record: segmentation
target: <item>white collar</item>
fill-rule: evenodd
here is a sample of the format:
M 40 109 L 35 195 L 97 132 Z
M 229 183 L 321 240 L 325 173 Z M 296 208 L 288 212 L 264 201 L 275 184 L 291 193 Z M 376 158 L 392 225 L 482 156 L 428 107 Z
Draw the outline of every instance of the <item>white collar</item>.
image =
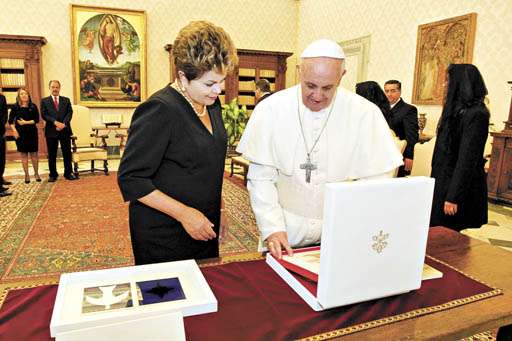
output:
M 390 104 L 390 107 L 391 109 L 399 103 L 402 99 L 401 96 L 394 104 Z

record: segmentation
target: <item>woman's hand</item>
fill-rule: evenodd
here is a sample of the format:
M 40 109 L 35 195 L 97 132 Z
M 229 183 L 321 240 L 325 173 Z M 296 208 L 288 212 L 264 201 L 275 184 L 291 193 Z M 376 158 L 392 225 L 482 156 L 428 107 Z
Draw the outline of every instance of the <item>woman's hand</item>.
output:
M 19 125 L 25 125 L 29 123 L 23 119 L 18 119 L 17 122 Z
M 216 237 L 216 235 L 213 229 L 214 224 L 213 224 L 199 211 L 191 207 L 186 206 L 183 211 L 178 220 L 180 221 L 186 231 L 193 239 L 205 241 L 210 240 Z
M 457 212 L 458 206 L 457 204 L 446 201 L 444 203 L 444 213 L 447 215 L 455 215 Z
M 223 239 L 227 237 L 227 233 L 230 225 L 230 220 L 228 215 L 226 209 L 221 209 L 220 226 L 220 239 Z

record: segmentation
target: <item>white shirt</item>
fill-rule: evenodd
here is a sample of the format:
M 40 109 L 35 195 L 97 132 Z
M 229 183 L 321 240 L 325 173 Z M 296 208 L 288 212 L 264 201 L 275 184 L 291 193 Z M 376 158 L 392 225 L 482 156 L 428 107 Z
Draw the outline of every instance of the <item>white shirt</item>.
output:
M 390 107 L 391 109 L 399 103 L 402 99 L 400 97 L 395 103 L 391 104 L 390 103 Z
M 380 111 L 376 106 L 356 95 L 340 88 L 334 102 L 334 109 L 318 142 L 311 152 L 311 160 L 318 168 L 311 173 L 311 183 L 305 181 L 305 170 L 299 167 L 306 161 L 307 155 L 302 136 L 296 107 L 301 97 L 299 88 L 296 86 L 274 94 L 255 108 L 237 149 L 250 161 L 248 176 L 248 186 L 252 206 L 261 234 L 261 239 L 265 240 L 270 234 L 280 231 L 287 231 L 290 246 L 303 246 L 319 242 L 321 236 L 323 209 L 323 196 L 325 183 L 378 176 L 382 176 L 400 166 L 402 158 L 393 141 L 388 127 Z M 308 150 L 311 149 L 327 118 L 330 107 L 315 113 L 306 108 L 300 100 L 300 109 Z

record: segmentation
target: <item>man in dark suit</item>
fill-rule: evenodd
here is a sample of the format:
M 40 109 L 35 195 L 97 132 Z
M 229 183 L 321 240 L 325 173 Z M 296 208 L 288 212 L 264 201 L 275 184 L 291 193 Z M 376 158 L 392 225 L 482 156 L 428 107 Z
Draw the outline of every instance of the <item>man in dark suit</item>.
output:
M 71 148 L 71 138 L 72 132 L 70 124 L 72 117 L 72 107 L 69 98 L 59 95 L 61 86 L 59 80 L 50 80 L 49 85 L 51 95 L 42 99 L 41 104 L 41 114 L 46 123 L 45 128 L 45 135 L 48 152 L 48 163 L 50 172 L 48 182 L 55 182 L 58 176 L 56 165 L 56 159 L 58 144 L 60 143 L 64 164 L 64 177 L 69 180 L 77 180 L 72 171 Z
M 260 103 L 263 100 L 271 95 L 270 82 L 266 79 L 261 79 L 257 81 L 255 85 L 256 85 L 255 94 L 256 104 Z
M 5 168 L 6 158 L 6 147 L 4 135 L 5 133 L 5 126 L 7 122 L 7 104 L 6 99 L 4 95 L 0 94 L 0 197 L 7 196 L 11 194 L 8 190 L 9 189 L 3 186 L 11 184 L 10 182 L 4 181 L 3 176 Z
M 419 138 L 419 132 L 417 108 L 405 102 L 401 97 L 401 83 L 397 80 L 388 80 L 384 86 L 384 91 L 387 97 L 391 107 L 389 126 L 401 140 L 406 140 L 407 144 L 403 153 L 404 161 L 404 165 L 399 168 L 397 176 L 399 177 L 403 177 L 410 174 L 413 165 L 414 147 Z

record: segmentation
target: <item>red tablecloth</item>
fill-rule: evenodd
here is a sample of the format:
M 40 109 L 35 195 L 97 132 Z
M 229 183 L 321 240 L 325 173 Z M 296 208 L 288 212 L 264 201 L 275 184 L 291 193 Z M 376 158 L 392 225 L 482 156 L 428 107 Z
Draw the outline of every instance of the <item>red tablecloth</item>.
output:
M 425 281 L 420 289 L 409 293 L 315 313 L 263 260 L 239 262 L 201 268 L 218 301 L 218 312 L 185 318 L 185 327 L 188 340 L 289 340 L 329 332 L 333 335 L 340 335 L 449 308 L 499 294 L 500 290 L 495 290 L 445 265 L 428 258 L 427 262 L 444 273 L 443 278 Z M 0 311 L 0 340 L 50 340 L 49 323 L 56 293 L 58 286 L 43 286 L 34 288 L 10 290 Z

